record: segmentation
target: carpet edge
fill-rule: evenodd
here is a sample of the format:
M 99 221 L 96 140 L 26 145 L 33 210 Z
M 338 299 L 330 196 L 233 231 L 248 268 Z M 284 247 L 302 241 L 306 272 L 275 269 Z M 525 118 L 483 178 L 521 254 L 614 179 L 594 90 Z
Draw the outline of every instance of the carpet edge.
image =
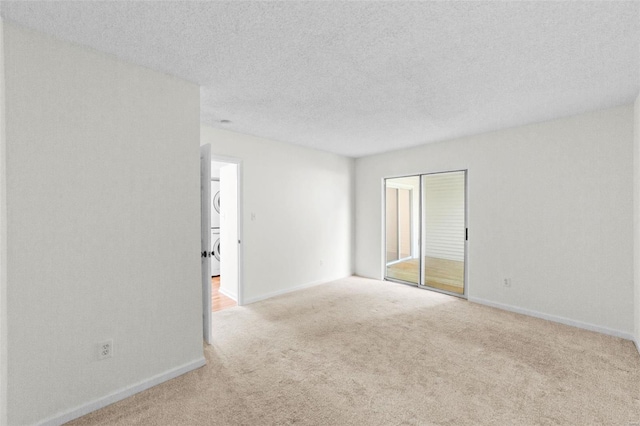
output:
M 202 357 L 144 380 L 116 391 L 110 394 L 87 403 L 42 420 L 37 424 L 47 426 L 57 426 L 78 418 L 97 410 L 127 398 L 133 395 L 189 372 L 206 365 L 206 361 L 203 355 Z
M 636 347 L 638 348 L 637 342 L 632 333 L 626 332 L 592 324 L 570 319 L 563 317 L 544 313 L 511 305 L 501 303 L 475 297 L 468 297 L 468 301 L 471 302 L 512 312 L 542 319 L 595 332 L 625 339 L 636 343 Z
M 242 306 L 244 306 L 261 301 L 296 291 L 305 289 L 319 285 L 335 281 L 352 277 L 354 275 L 349 275 L 347 276 L 343 276 L 331 279 L 326 279 L 314 281 L 306 283 L 276 291 L 263 294 L 255 297 L 249 298 L 245 298 L 243 301 Z

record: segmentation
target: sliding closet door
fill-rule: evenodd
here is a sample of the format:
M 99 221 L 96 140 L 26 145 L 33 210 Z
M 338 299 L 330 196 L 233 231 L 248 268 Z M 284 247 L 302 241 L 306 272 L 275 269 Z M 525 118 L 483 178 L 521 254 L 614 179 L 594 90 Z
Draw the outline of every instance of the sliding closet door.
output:
M 422 175 L 422 252 L 423 264 L 421 285 L 459 295 L 465 294 L 466 212 L 466 171 L 460 171 Z
M 420 277 L 419 221 L 420 191 L 420 176 L 389 179 L 385 180 L 385 208 L 386 216 L 385 220 L 386 267 L 385 277 L 413 284 L 418 284 Z

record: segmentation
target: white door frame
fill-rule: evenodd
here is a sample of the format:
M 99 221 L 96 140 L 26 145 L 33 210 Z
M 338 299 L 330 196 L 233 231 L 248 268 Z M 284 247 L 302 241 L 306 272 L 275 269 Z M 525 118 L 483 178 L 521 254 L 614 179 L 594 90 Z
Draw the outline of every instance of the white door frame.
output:
M 210 213 L 211 205 L 211 161 L 209 157 L 211 156 L 211 148 L 210 144 L 200 145 L 200 165 L 201 205 L 200 209 L 201 221 L 201 274 L 202 298 L 201 302 L 203 317 L 203 336 L 205 343 L 212 344 L 211 322 L 212 298 L 211 269 L 211 263 L 210 259 L 211 251 L 211 236 L 210 223 L 211 217 Z
M 240 306 L 244 305 L 243 274 L 242 275 L 243 267 L 243 207 L 242 184 L 242 159 L 235 157 L 217 155 L 213 151 L 211 157 L 212 161 L 235 164 L 237 167 L 237 210 L 238 242 L 237 246 L 238 250 L 237 254 L 238 258 L 237 285 L 237 305 Z

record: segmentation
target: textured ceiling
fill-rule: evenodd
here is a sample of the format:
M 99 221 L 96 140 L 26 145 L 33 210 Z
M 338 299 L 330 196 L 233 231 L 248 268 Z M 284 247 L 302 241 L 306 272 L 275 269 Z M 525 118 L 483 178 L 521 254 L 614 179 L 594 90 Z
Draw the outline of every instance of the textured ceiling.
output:
M 514 126 L 633 102 L 640 86 L 640 3 L 634 2 L 260 2 L 0 2 L 2 17 L 57 37 L 108 52 L 127 60 L 201 84 L 201 120 L 211 125 L 355 157 Z

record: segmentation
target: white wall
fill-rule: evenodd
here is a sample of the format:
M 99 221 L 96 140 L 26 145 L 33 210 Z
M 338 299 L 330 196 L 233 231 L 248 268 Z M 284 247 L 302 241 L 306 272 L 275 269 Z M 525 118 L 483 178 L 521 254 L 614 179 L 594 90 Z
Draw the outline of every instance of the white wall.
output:
M 384 177 L 411 174 L 468 169 L 468 295 L 471 300 L 479 300 L 557 319 L 564 319 L 589 327 L 631 338 L 633 331 L 633 240 L 632 161 L 633 139 L 633 106 L 629 105 L 583 115 L 362 158 L 356 160 L 356 274 L 381 279 L 383 268 L 381 184 Z M 503 277 L 512 278 L 512 288 L 502 287 Z
M 242 162 L 241 172 L 242 214 L 242 227 L 243 263 L 241 277 L 244 287 L 244 302 L 248 303 L 298 288 L 351 275 L 352 271 L 353 207 L 353 159 L 306 148 L 214 128 L 201 126 L 201 143 L 211 143 L 213 155 L 240 158 Z
M 228 164 L 228 163 L 213 161 L 211 163 L 211 177 L 214 178 L 220 178 L 220 169 Z
M 636 100 L 634 106 L 634 152 L 633 156 L 634 160 L 633 196 L 634 206 L 633 210 L 634 226 L 634 248 L 633 252 L 634 256 L 634 308 L 635 316 L 634 318 L 636 346 L 640 352 L 640 94 Z
M 0 17 L 0 425 L 7 425 L 7 419 L 7 303 L 7 242 L 6 237 L 7 233 L 6 224 L 6 163 L 5 110 L 4 45 L 4 23 Z
M 33 424 L 47 419 L 56 423 L 203 363 L 200 268 L 199 175 L 199 87 L 144 68 L 126 64 L 101 53 L 64 43 L 5 22 L 4 31 L 6 114 L 7 237 L 2 239 L 7 245 L 8 389 L 8 424 Z M 97 342 L 113 338 L 115 357 L 97 361 Z

